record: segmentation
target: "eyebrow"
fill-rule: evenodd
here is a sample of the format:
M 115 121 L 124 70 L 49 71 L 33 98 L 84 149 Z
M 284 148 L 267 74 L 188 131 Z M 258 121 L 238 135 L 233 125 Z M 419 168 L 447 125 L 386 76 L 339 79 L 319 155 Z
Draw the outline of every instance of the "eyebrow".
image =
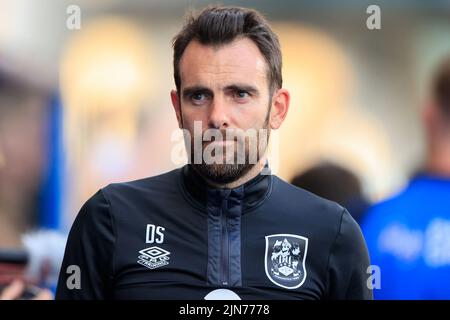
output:
M 210 89 L 206 87 L 202 86 L 193 86 L 191 87 L 187 87 L 182 90 L 182 95 L 184 98 L 188 97 L 194 93 L 204 93 L 208 94 L 212 96 L 213 95 L 213 91 Z
M 252 94 L 257 95 L 259 94 L 259 90 L 255 87 L 251 85 L 246 84 L 242 84 L 236 83 L 237 84 L 232 84 L 228 85 L 223 88 L 226 91 L 231 91 L 229 90 L 236 91 L 246 91 Z M 190 86 L 192 87 L 187 87 L 182 90 L 182 96 L 186 98 L 187 97 L 188 97 L 194 93 L 205 93 L 211 96 L 213 96 L 213 92 L 210 88 L 203 86 Z
M 241 91 L 245 91 L 250 93 L 254 95 L 258 95 L 259 94 L 259 90 L 255 87 L 251 85 L 245 84 L 232 84 L 225 87 L 225 90 Z

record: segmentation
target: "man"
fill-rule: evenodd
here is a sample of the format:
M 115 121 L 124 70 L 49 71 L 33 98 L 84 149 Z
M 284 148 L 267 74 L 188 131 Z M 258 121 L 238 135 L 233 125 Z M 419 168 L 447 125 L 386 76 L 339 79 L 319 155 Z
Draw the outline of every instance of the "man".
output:
M 423 110 L 422 118 L 424 123 L 427 145 L 427 158 L 424 170 L 413 178 L 404 190 L 390 199 L 376 205 L 369 210 L 362 226 L 370 252 L 372 263 L 379 266 L 381 273 L 381 288 L 375 291 L 375 299 L 450 299 L 450 58 L 439 69 L 432 84 L 432 93 L 430 101 Z
M 127 183 L 112 184 L 100 190 L 83 206 L 71 230 L 56 295 L 60 299 L 316 299 L 370 299 L 373 295 L 366 285 L 369 261 L 365 243 L 358 226 L 344 208 L 293 186 L 268 173 L 267 142 L 271 129 L 278 129 L 286 116 L 289 106 L 289 92 L 282 88 L 280 45 L 277 38 L 261 15 L 254 10 L 225 7 L 208 7 L 197 16 L 190 18 L 174 40 L 174 74 L 176 89 L 170 94 L 180 128 L 184 129 L 186 146 L 190 156 L 189 165 L 158 176 Z M 80 289 L 71 289 L 71 273 L 65 272 L 70 265 L 79 266 L 81 277 Z M 265 133 L 251 136 L 241 134 L 252 130 Z M 199 128 L 202 139 L 198 144 Z
M 317 195 L 336 202 L 347 209 L 357 223 L 361 222 L 364 214 L 369 207 L 369 203 L 365 196 L 364 196 L 361 183 L 357 175 L 348 169 L 336 164 L 329 162 L 325 162 L 317 164 L 293 177 L 290 183 L 304 189 Z

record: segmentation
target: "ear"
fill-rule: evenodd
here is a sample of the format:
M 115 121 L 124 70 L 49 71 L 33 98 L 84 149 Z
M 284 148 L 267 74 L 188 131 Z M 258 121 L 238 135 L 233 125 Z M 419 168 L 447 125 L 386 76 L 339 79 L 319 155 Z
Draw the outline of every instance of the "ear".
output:
M 440 121 L 440 115 L 439 111 L 437 107 L 432 99 L 429 99 L 425 104 L 421 111 L 422 121 L 426 129 L 430 131 L 431 130 L 435 130 L 439 127 Z
M 171 90 L 171 94 L 170 92 L 171 97 L 171 101 L 175 111 L 179 127 L 181 130 L 183 127 L 182 123 L 181 108 L 181 104 L 179 99 L 178 92 L 175 90 Z
M 286 117 L 289 108 L 290 100 L 290 96 L 289 92 L 285 89 L 280 89 L 275 92 L 272 98 L 272 105 L 270 119 L 270 127 L 275 130 L 279 128 Z
M 429 99 L 424 106 L 421 111 L 422 121 L 424 126 L 427 133 L 431 138 L 443 135 L 448 136 L 448 131 L 449 129 L 444 116 L 441 111 L 439 107 L 433 99 Z

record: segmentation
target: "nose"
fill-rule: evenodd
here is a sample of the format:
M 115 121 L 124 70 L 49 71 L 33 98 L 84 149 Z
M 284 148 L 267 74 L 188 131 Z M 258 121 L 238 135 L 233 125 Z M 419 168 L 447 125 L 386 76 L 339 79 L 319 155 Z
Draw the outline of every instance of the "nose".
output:
M 208 122 L 208 127 L 216 129 L 225 129 L 229 127 L 229 121 L 228 112 L 230 111 L 225 102 L 221 97 L 215 97 L 213 101 L 210 105 L 210 110 Z

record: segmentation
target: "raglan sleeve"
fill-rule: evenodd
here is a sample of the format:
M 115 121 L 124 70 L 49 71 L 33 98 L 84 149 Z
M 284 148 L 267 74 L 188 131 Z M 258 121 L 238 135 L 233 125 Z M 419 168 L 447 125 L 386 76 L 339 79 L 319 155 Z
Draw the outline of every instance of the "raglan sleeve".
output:
M 106 299 L 111 298 L 111 287 L 114 270 L 113 262 L 114 260 L 114 248 L 115 238 L 113 222 L 110 210 L 110 205 L 101 189 L 96 194 L 91 197 L 81 208 L 71 228 L 66 246 L 57 286 L 55 298 L 58 300 L 97 299 Z
M 328 264 L 328 269 L 327 298 L 331 299 L 368 300 L 373 300 L 373 293 L 368 284 L 369 273 L 367 273 L 370 262 L 368 251 L 363 235 L 359 226 L 346 209 L 343 209 L 339 229 L 330 252 Z

